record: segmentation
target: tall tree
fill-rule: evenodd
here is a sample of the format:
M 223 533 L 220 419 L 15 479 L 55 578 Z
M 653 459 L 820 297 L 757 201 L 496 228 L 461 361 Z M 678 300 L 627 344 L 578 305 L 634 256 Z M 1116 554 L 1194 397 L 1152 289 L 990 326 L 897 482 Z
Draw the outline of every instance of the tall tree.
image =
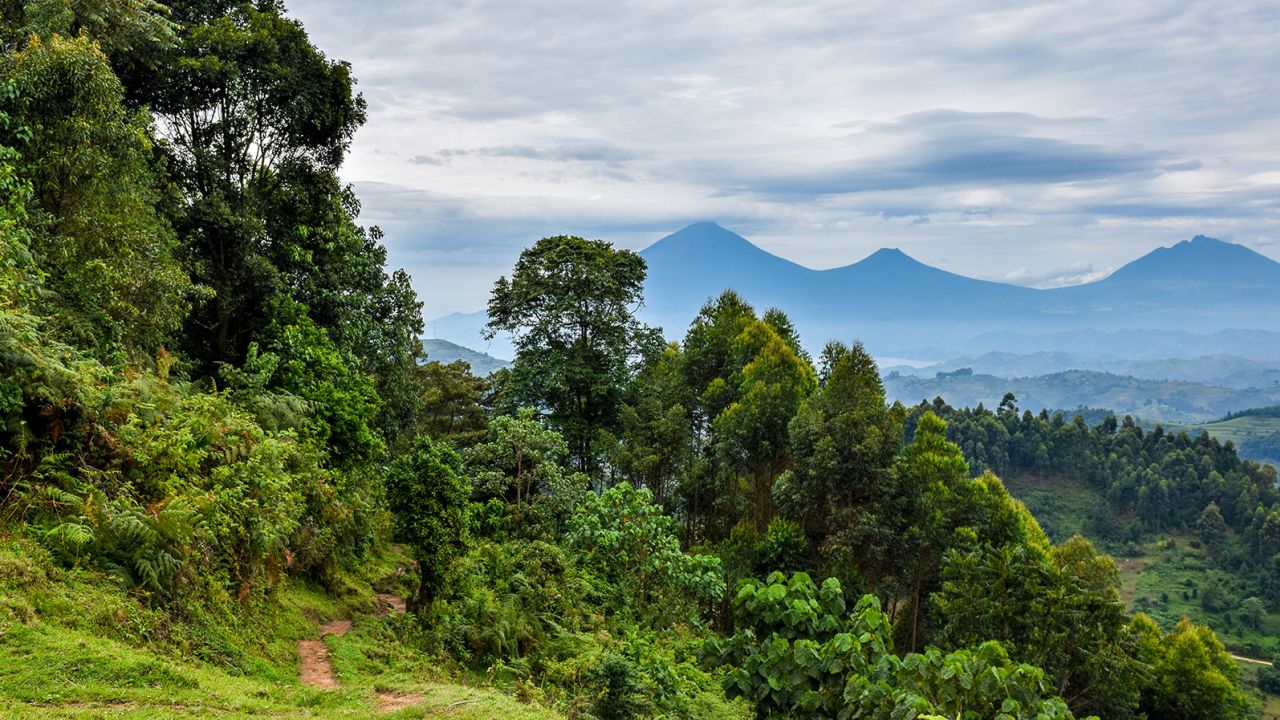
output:
M 733 379 L 738 399 L 723 410 L 713 421 L 716 452 L 722 463 L 722 469 L 734 481 L 728 487 L 735 489 L 740 485 L 748 508 L 748 515 L 757 534 L 763 534 L 773 518 L 775 510 L 773 496 L 775 481 L 790 464 L 791 454 L 787 428 L 802 402 L 817 387 L 813 368 L 768 324 L 758 320 L 742 331 L 732 345 L 732 354 L 747 360 Z
M 609 242 L 557 235 L 540 240 L 522 253 L 509 279 L 503 276 L 495 283 L 488 308 L 487 338 L 502 332 L 510 332 L 516 351 L 511 380 L 519 399 L 546 412 L 552 424 L 564 435 L 578 469 L 585 472 L 595 471 L 597 464 L 593 448 L 601 430 L 616 428 L 619 405 L 633 365 L 649 347 L 661 342 L 657 334 L 644 328 L 634 316 L 639 307 L 646 267 L 643 258 L 631 251 L 614 249 Z
M 461 458 L 449 446 L 421 437 L 409 452 L 398 458 L 391 466 L 387 475 L 387 493 L 390 508 L 398 522 L 398 533 L 411 549 L 419 565 L 419 589 L 412 601 L 413 610 L 426 609 L 435 597 L 445 589 L 453 563 L 467 543 L 468 507 L 471 485 L 461 471 Z
M 128 110 L 123 103 L 123 89 L 102 52 L 87 35 L 69 41 L 55 34 L 45 40 L 33 35 L 23 50 L 0 59 L 0 74 L 10 79 L 16 92 L 5 103 L 11 116 L 30 130 L 18 171 L 32 183 L 31 250 L 47 272 L 46 289 L 51 292 L 50 305 L 64 338 L 92 348 L 100 358 L 122 349 L 151 356 L 183 322 L 192 285 L 173 255 L 177 241 L 168 223 L 155 210 L 160 197 L 152 165 L 152 147 L 147 134 L 151 119 L 145 112 Z
M 876 565 L 873 575 L 884 575 L 897 560 L 897 550 L 880 538 L 896 524 L 897 477 L 893 473 L 893 459 L 902 444 L 903 409 L 887 406 L 877 366 L 860 344 L 828 343 L 821 356 L 820 389 L 806 401 L 788 427 L 796 464 L 780 493 L 785 511 L 804 528 L 809 542 L 830 559 L 855 553 L 867 571 Z M 826 572 L 849 583 L 852 579 L 846 570 L 828 563 Z

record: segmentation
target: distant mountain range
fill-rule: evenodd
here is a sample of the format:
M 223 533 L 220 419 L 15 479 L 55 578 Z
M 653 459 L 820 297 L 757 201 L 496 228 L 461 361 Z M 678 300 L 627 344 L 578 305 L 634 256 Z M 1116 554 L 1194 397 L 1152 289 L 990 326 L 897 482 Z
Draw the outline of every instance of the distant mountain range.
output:
M 1222 354 L 1185 358 L 1129 359 L 1109 354 L 1099 355 L 1061 351 L 1021 354 L 994 351 L 975 356 L 963 356 L 927 366 L 886 365 L 881 372 L 930 378 L 939 373 L 951 373 L 967 368 L 976 374 L 997 376 L 1005 378 L 1019 378 L 1050 374 L 1071 370 L 1090 369 L 1147 380 L 1165 380 L 1200 383 L 1242 390 L 1253 388 L 1266 389 L 1280 386 L 1280 354 L 1269 362 Z
M 1149 380 L 1088 370 L 1073 370 L 1032 377 L 1006 378 L 983 374 L 944 374 L 929 378 L 891 374 L 884 379 L 887 398 L 911 405 L 941 397 L 952 407 L 997 406 L 1007 391 L 1016 394 L 1019 408 L 1036 412 L 1043 409 L 1062 410 L 1069 416 L 1072 408 L 1106 408 L 1120 415 L 1132 415 L 1150 422 L 1203 423 L 1249 407 L 1280 404 L 1280 386 L 1262 389 L 1236 389 L 1190 382 Z
M 1102 347 L 1113 347 L 1106 339 L 1131 337 L 1134 331 L 1148 331 L 1148 340 L 1176 349 L 1185 341 L 1210 347 L 1189 355 L 1228 353 L 1259 360 L 1257 343 L 1280 349 L 1280 264 L 1243 246 L 1201 236 L 1150 252 L 1101 280 L 1078 286 L 1044 290 L 969 278 L 926 265 L 895 249 L 882 249 L 851 265 L 825 270 L 813 270 L 768 253 L 737 234 L 710 222 L 691 225 L 659 240 L 641 252 L 649 267 L 642 320 L 663 327 L 669 338 L 679 338 L 703 303 L 730 287 L 759 308 L 778 307 L 790 314 L 811 350 L 831 339 L 861 339 L 874 354 L 936 361 L 962 354 L 1014 349 L 1008 342 L 1022 342 L 1019 352 L 1052 351 L 1100 352 L 1078 344 L 1083 337 Z M 445 316 L 428 325 L 435 336 L 469 347 L 481 347 L 497 357 L 510 357 L 510 346 L 501 341 L 485 346 L 478 334 L 486 319 L 483 312 Z M 1161 357 L 1188 356 L 1182 352 Z

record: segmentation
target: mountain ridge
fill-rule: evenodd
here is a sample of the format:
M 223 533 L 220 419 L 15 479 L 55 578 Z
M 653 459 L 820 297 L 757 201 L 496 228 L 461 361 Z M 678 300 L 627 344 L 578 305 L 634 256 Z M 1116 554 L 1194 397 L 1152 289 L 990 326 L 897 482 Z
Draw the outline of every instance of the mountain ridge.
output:
M 828 339 L 862 339 L 876 354 L 908 357 L 912 348 L 937 347 L 953 351 L 976 337 L 998 332 L 1055 333 L 1089 330 L 1115 332 L 1124 330 L 1179 331 L 1206 334 L 1234 328 L 1280 331 L 1280 262 L 1242 246 L 1201 235 L 1142 255 L 1102 279 L 1075 286 L 1042 289 L 961 275 L 920 261 L 898 248 L 882 248 L 855 262 L 829 269 L 813 269 L 774 254 L 716 223 L 703 220 L 662 237 L 639 252 L 649 265 L 641 320 L 663 328 L 670 338 L 679 337 L 704 303 L 730 288 L 759 308 L 778 307 L 789 314 L 814 352 Z M 435 336 L 475 348 L 485 312 L 470 314 L 451 314 L 432 323 Z M 497 341 L 481 348 L 500 358 L 508 348 Z

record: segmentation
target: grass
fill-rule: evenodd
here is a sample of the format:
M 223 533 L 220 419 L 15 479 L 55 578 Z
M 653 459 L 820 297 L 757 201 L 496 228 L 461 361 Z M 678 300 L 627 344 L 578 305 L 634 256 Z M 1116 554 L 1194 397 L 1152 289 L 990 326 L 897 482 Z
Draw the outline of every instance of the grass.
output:
M 191 607 L 182 623 L 126 592 L 108 576 L 87 570 L 60 570 L 36 543 L 19 537 L 0 538 L 0 716 L 7 718 L 167 718 L 174 717 L 259 718 L 423 718 L 555 720 L 561 715 L 487 688 L 476 687 L 441 670 L 415 643 L 416 621 L 402 616 L 379 616 L 373 591 L 404 590 L 395 570 L 406 562 L 394 549 L 372 559 L 357 577 L 347 578 L 336 596 L 299 583 L 284 584 L 269 598 L 242 612 L 235 602 L 211 608 Z M 297 640 L 316 637 L 319 623 L 338 617 L 352 617 L 354 628 L 344 636 L 326 638 L 340 689 L 321 690 L 303 686 L 297 680 Z M 379 584 L 366 581 L 368 577 L 387 579 Z
M 1058 543 L 1084 531 L 1086 513 L 1104 501 L 1099 492 L 1082 479 L 1071 477 L 1055 476 L 1027 473 L 1002 479 L 1010 493 L 1025 504 L 1054 543 Z
M 1223 442 L 1231 440 L 1238 449 L 1248 441 L 1267 438 L 1280 432 L 1280 417 L 1254 416 L 1244 416 L 1228 420 L 1194 424 L 1166 424 L 1166 429 L 1175 432 L 1185 432 L 1193 436 L 1207 431 L 1211 437 Z M 1274 463 L 1280 461 L 1278 457 L 1252 457 L 1251 459 Z

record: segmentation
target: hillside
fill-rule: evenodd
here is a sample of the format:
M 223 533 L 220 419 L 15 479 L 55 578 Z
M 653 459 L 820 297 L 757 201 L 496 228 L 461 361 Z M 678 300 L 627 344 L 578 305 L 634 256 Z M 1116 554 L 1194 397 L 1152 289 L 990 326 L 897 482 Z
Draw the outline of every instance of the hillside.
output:
M 1009 378 L 980 374 L 950 374 L 928 378 L 904 375 L 885 376 L 885 390 L 889 398 L 911 404 L 940 397 L 953 406 L 997 406 L 1006 393 L 1014 393 L 1021 406 L 1034 411 L 1081 407 L 1107 408 L 1121 415 L 1132 415 L 1151 422 L 1198 423 L 1221 417 L 1228 413 L 1265 403 L 1280 401 L 1280 387 L 1242 390 L 1182 381 L 1159 381 L 1085 370 L 1073 370 L 1038 376 Z
M 1280 382 L 1280 360 L 1263 361 L 1223 354 L 1183 358 L 1177 357 L 1158 359 L 1127 359 L 1110 354 L 1092 354 L 1083 352 L 1045 351 L 1022 354 L 995 351 L 976 355 L 965 355 L 939 363 L 917 366 L 891 365 L 884 368 L 886 373 L 932 377 L 939 372 L 947 373 L 966 368 L 977 374 L 1009 378 L 1043 375 L 1073 370 L 1094 370 L 1148 380 L 1171 380 L 1221 386 L 1240 390 L 1271 387 Z
M 281 587 L 275 602 L 241 615 L 203 615 L 190 624 L 176 623 L 137 597 L 124 592 L 111 575 L 84 569 L 63 570 L 44 549 L 30 541 L 8 538 L 0 546 L 0 621 L 5 625 L 4 642 L 0 643 L 0 714 L 24 718 L 169 718 L 179 715 L 225 718 L 306 717 L 321 719 L 383 716 L 428 718 L 554 720 L 563 716 L 451 676 L 428 655 L 408 649 L 399 639 L 412 629 L 406 618 L 382 604 L 368 581 L 355 579 L 341 600 L 305 583 L 293 582 Z M 323 638 L 338 690 L 298 683 L 297 650 L 315 638 Z M 367 574 L 391 573 L 408 559 L 392 552 L 361 568 Z M 351 619 L 350 627 L 322 637 L 322 625 L 336 619 Z M 385 591 L 406 592 L 389 580 L 376 584 Z
M 467 362 L 474 374 L 481 376 L 486 376 L 500 369 L 510 366 L 510 362 L 437 338 L 423 340 L 423 347 L 427 354 L 428 360 L 441 362 L 446 364 L 458 361 Z
M 1191 433 L 1206 432 L 1220 441 L 1231 441 L 1242 456 L 1255 460 L 1280 465 L 1280 418 L 1273 408 L 1240 411 L 1224 419 L 1195 424 L 1171 424 L 1169 429 Z

